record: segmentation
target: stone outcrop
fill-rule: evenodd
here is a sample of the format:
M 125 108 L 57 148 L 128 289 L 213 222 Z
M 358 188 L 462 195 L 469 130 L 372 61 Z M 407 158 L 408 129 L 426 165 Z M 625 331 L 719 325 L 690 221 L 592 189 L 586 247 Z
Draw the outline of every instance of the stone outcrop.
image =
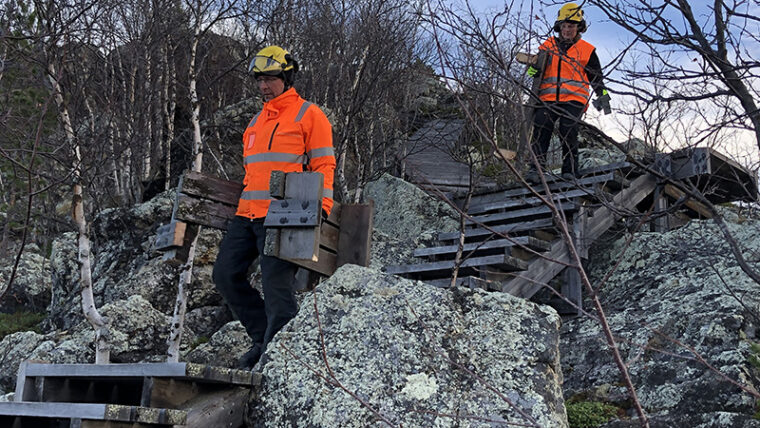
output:
M 722 234 L 711 221 L 693 221 L 685 227 L 662 234 L 639 233 L 628 248 L 623 238 L 592 252 L 589 272 L 594 283 L 598 283 L 616 263 L 620 263 L 602 288 L 600 294 L 613 331 L 618 338 L 623 358 L 628 364 L 641 404 L 652 419 L 652 427 L 698 426 L 711 427 L 758 427 L 760 422 L 751 418 L 757 407 L 756 400 L 737 386 L 734 382 L 756 391 L 760 387 L 757 369 L 750 364 L 749 342 L 760 342 L 760 295 L 758 287 L 739 267 Z M 611 402 L 625 409 L 633 416 L 627 391 L 621 384 L 621 378 L 610 356 L 597 323 L 586 317 L 564 323 L 562 330 L 562 363 L 566 400 L 574 397 Z M 748 263 L 756 269 L 760 266 L 760 221 L 733 216 L 737 222 L 728 224 Z M 634 420 L 611 422 L 610 427 L 638 426 Z
M 13 267 L 13 260 L 8 259 L 8 264 L 0 267 L 0 295 L 5 294 L 4 298 L 0 303 L 0 312 L 13 312 L 20 310 L 42 312 L 50 302 L 51 290 L 50 261 L 40 254 L 40 250 L 34 243 L 26 246 L 20 258 L 11 290 L 5 291 L 10 279 Z
M 435 239 L 435 232 L 455 231 L 458 227 L 459 214 L 445 202 L 435 199 L 417 187 L 396 177 L 385 174 L 379 179 L 366 185 L 364 197 L 375 201 L 373 223 L 375 229 L 391 237 L 403 240 L 418 237 L 422 241 Z
M 483 426 L 489 424 L 534 422 L 540 426 L 562 427 L 567 425 L 561 390 L 562 375 L 559 367 L 558 339 L 559 317 L 553 309 L 507 295 L 460 288 L 445 290 L 353 265 L 345 265 L 306 298 L 297 317 L 276 336 L 257 367 L 265 376 L 261 388 L 250 403 L 247 418 L 249 426 L 296 426 L 355 427 L 380 426 L 379 417 L 404 426 Z

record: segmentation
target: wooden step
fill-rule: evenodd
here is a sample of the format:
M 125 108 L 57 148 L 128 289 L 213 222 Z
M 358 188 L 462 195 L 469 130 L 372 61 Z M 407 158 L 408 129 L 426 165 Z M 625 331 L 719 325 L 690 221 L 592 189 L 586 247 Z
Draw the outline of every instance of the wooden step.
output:
M 530 232 L 545 229 L 554 229 L 553 218 L 544 218 L 541 219 L 512 224 L 491 226 L 487 228 L 482 227 L 469 229 L 465 230 L 465 237 L 467 240 L 472 239 L 484 238 L 495 234 L 514 234 Z M 437 239 L 442 242 L 454 240 L 458 240 L 460 235 L 459 231 L 454 232 L 449 232 L 439 233 Z
M 471 205 L 467 212 L 471 216 L 487 213 L 491 211 L 529 207 L 544 204 L 544 200 L 549 197 L 542 192 L 538 192 L 542 194 L 543 199 L 533 195 L 520 195 L 505 199 L 491 202 L 474 206 Z M 552 194 L 551 200 L 555 202 L 577 198 L 584 198 L 593 200 L 597 199 L 598 191 L 591 188 L 585 188 L 574 189 L 558 192 Z
M 627 186 L 627 180 L 618 172 L 612 171 L 592 176 L 579 178 L 571 181 L 559 179 L 551 176 L 547 183 L 551 192 L 575 189 L 594 185 L 605 184 L 617 189 Z M 507 189 L 497 192 L 475 195 L 471 199 L 470 206 L 474 207 L 485 204 L 502 201 L 510 198 L 522 195 L 533 195 L 533 193 L 529 188 L 521 186 Z M 533 185 L 536 191 L 541 192 L 543 186 L 537 185 Z
M 388 266 L 384 269 L 388 273 L 407 276 L 420 279 L 425 278 L 443 278 L 450 276 L 451 272 L 455 265 L 453 260 L 429 262 L 424 263 Z M 492 266 L 503 271 L 519 271 L 527 269 L 529 263 L 505 252 L 504 254 L 469 258 L 464 260 L 460 265 L 460 269 L 470 272 L 478 268 L 488 266 Z
M 456 286 L 473 289 L 478 288 L 486 290 L 493 290 L 491 282 L 474 276 L 458 276 L 455 282 Z M 442 278 L 440 279 L 430 279 L 423 282 L 441 288 L 448 288 L 451 284 L 451 278 Z
M 463 254 L 472 253 L 478 256 L 480 252 L 499 250 L 503 253 L 505 248 L 516 246 L 523 246 L 535 251 L 547 251 L 550 247 L 550 243 L 531 236 L 523 236 L 509 239 L 496 239 L 487 241 L 468 243 L 463 246 Z M 446 245 L 434 247 L 416 249 L 413 254 L 415 257 L 448 256 L 453 257 L 456 253 L 458 249 L 458 245 Z
M 546 216 L 551 216 L 553 212 L 550 206 L 543 205 L 535 207 L 487 214 L 472 217 L 465 222 L 469 226 L 475 224 L 482 225 L 498 223 L 512 222 L 518 219 L 527 219 Z M 574 202 L 567 201 L 556 204 L 556 208 L 562 211 L 569 212 L 573 212 L 577 210 L 579 205 Z
M 4 427 L 86 427 L 104 427 L 123 426 L 136 427 L 149 426 L 153 427 L 160 426 L 170 427 L 177 425 L 182 426 L 186 424 L 187 415 L 185 411 L 177 410 L 108 404 L 88 403 L 51 403 L 29 402 L 0 402 L 0 424 Z

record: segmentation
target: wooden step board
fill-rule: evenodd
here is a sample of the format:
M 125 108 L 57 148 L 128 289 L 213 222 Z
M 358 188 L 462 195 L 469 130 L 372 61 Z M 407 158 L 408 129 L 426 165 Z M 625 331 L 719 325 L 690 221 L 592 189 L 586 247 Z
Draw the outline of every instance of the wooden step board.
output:
M 478 242 L 468 243 L 463 246 L 463 251 L 465 255 L 470 254 L 480 254 L 487 251 L 502 250 L 506 248 L 515 246 L 528 248 L 534 251 L 547 251 L 550 247 L 550 243 L 546 241 L 530 236 L 524 236 L 507 239 L 496 239 Z M 420 248 L 416 249 L 413 254 L 416 257 L 436 257 L 449 258 L 454 257 L 458 249 L 458 245 L 443 245 L 443 246 Z
M 248 371 L 188 363 L 77 364 L 50 364 L 25 362 L 20 365 L 17 381 L 15 399 L 22 403 L 36 402 L 50 404 L 85 403 L 145 408 L 181 410 L 186 413 L 187 427 L 238 426 L 242 423 L 244 410 L 252 386 L 260 385 L 261 374 Z
M 533 207 L 486 214 L 471 217 L 466 221 L 466 225 L 470 226 L 477 225 L 500 224 L 509 223 L 517 221 L 523 221 L 529 219 L 551 216 L 554 212 L 549 206 L 543 205 Z M 577 203 L 569 201 L 560 202 L 555 205 L 558 210 L 568 212 L 574 212 L 579 208 Z
M 573 189 L 552 193 L 551 197 L 542 192 L 540 197 L 531 194 L 519 195 L 508 198 L 474 206 L 471 205 L 468 214 L 472 216 L 484 214 L 495 211 L 510 210 L 508 209 L 523 208 L 544 205 L 546 201 L 558 202 L 578 198 L 586 199 L 596 201 L 602 193 L 598 188 L 589 188 L 585 187 L 583 188 Z
M 527 262 L 511 255 L 508 247 L 502 254 L 468 258 L 462 261 L 460 268 L 465 276 L 474 274 L 477 275 L 480 268 L 488 266 L 499 270 L 508 272 L 524 270 L 529 266 Z M 402 275 L 416 279 L 436 279 L 450 276 L 455 266 L 454 260 L 448 260 L 446 261 L 426 262 L 422 263 L 390 266 L 385 267 L 385 272 L 393 274 Z
M 619 172 L 611 171 L 597 175 L 570 180 L 557 179 L 549 175 L 547 182 L 549 189 L 553 192 L 558 192 L 582 188 L 590 189 L 588 193 L 593 194 L 595 190 L 591 190 L 591 186 L 607 185 L 611 190 L 617 190 L 626 186 L 629 182 Z M 523 187 L 507 188 L 501 191 L 472 196 L 470 204 L 471 209 L 467 212 L 478 210 L 480 206 L 492 203 L 500 203 L 511 198 L 528 195 L 529 196 L 534 196 L 530 188 Z M 534 190 L 542 194 L 542 185 L 533 185 Z
M 12 402 L 0 402 L 0 427 L 19 428 L 32 427 L 36 428 L 55 427 L 69 427 L 73 428 L 96 427 L 163 427 L 184 426 L 188 420 L 186 411 L 111 404 L 82 403 Z
M 485 227 L 469 228 L 465 230 L 465 236 L 466 240 L 473 239 L 482 239 L 497 234 L 511 234 L 509 235 L 525 234 L 539 230 L 551 229 L 555 226 L 552 218 L 543 218 L 541 219 L 518 223 Z M 437 239 L 442 242 L 458 240 L 461 232 L 444 232 L 438 234 Z
M 656 178 L 650 174 L 639 176 L 628 188 L 615 195 L 612 204 L 617 210 L 610 209 L 606 206 L 595 209 L 589 217 L 588 221 L 584 228 L 583 242 L 575 244 L 581 252 L 608 230 L 620 216 L 617 212 L 632 209 L 647 196 L 653 193 L 656 186 Z M 526 270 L 507 282 L 501 287 L 502 291 L 527 299 L 532 297 L 541 287 L 563 271 L 567 265 L 571 261 L 566 244 L 562 239 L 558 239 L 553 242 L 550 250 L 546 252 L 545 257 L 534 259 Z

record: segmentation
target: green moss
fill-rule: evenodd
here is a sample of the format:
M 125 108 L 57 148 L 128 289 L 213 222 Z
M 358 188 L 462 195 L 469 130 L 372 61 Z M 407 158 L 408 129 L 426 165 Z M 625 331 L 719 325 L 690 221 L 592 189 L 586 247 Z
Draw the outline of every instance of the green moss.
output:
M 15 312 L 17 313 L 10 314 L 0 313 L 0 341 L 7 335 L 22 331 L 34 331 L 39 333 L 40 331 L 39 325 L 45 317 L 45 313 L 25 312 Z
M 566 407 L 568 418 L 570 428 L 592 428 L 597 427 L 613 418 L 617 416 L 619 408 L 613 405 L 601 402 L 593 401 L 578 401 L 580 402 L 567 403 Z
M 190 350 L 194 349 L 200 345 L 209 342 L 209 338 L 205 336 L 198 336 L 190 345 Z

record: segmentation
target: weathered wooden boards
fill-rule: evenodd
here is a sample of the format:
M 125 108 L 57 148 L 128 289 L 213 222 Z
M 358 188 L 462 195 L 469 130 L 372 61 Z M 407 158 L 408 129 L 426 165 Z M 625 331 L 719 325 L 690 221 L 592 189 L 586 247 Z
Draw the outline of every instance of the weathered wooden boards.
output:
M 342 264 L 350 263 L 368 266 L 370 253 L 373 204 L 340 204 L 336 202 L 327 218 L 323 218 L 321 204 L 323 188 L 321 173 L 284 173 L 276 171 L 270 179 L 270 194 L 274 199 L 264 225 L 268 227 L 266 254 L 286 259 L 304 268 L 322 275 L 330 275 Z M 160 227 L 155 248 L 169 253 L 169 258 L 181 253 L 180 249 L 188 245 L 187 237 L 182 238 L 182 231 L 191 230 L 195 224 L 225 230 L 228 222 L 235 214 L 242 184 L 220 179 L 196 172 L 188 171 L 181 178 L 171 223 Z
M 19 369 L 14 403 L 0 403 L 0 422 L 1 426 L 58 427 L 141 427 L 145 426 L 232 427 L 242 426 L 244 405 L 251 387 L 260 383 L 261 375 L 246 371 L 188 363 L 146 363 L 124 364 L 47 364 L 24 362 Z

